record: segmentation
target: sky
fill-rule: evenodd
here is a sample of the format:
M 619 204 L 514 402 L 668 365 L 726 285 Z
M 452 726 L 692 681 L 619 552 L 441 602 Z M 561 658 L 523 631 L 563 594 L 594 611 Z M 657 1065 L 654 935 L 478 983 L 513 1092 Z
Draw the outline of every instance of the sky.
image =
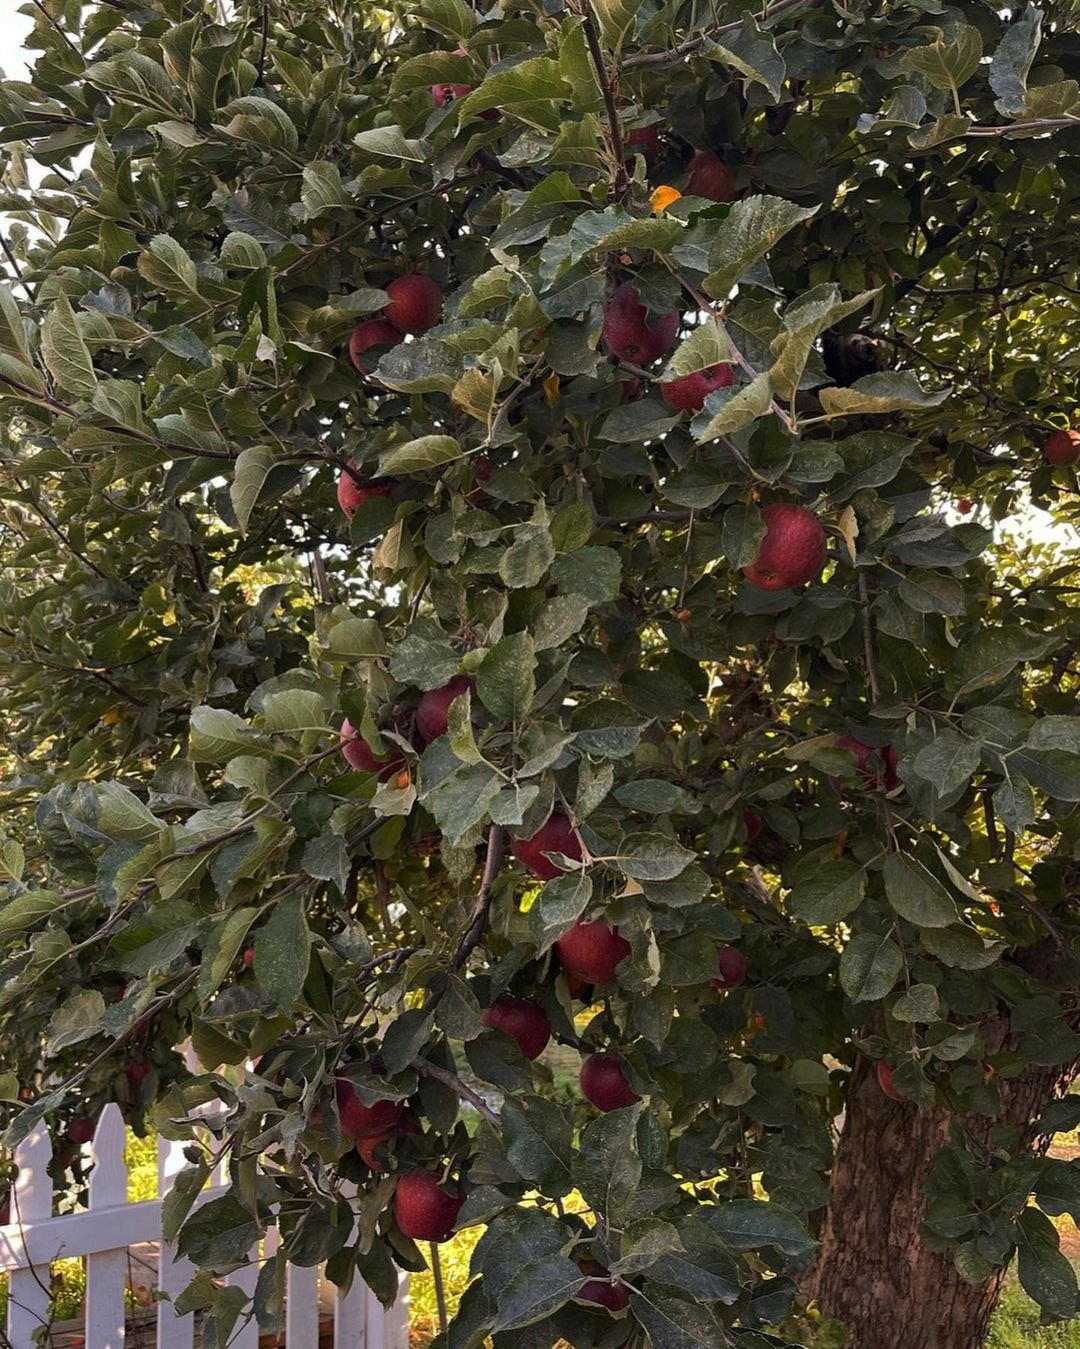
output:
M 16 0 L 0 0 L 0 65 L 8 78 L 20 78 L 24 76 L 24 58 L 18 50 L 32 27 L 32 20 L 18 11 L 21 7 Z M 30 8 L 29 3 L 24 8 Z

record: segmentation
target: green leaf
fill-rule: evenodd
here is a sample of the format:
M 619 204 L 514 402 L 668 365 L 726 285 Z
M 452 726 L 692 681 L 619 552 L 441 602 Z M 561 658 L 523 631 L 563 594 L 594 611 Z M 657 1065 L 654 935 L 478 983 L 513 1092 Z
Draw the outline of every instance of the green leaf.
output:
M 304 208 L 304 219 L 311 219 L 330 209 L 338 207 L 350 207 L 352 203 L 342 183 L 340 171 L 335 163 L 327 161 L 315 161 L 305 165 L 302 172 L 301 202 Z
M 642 1162 L 638 1150 L 637 1127 L 641 1109 L 639 1105 L 612 1111 L 593 1121 L 582 1133 L 579 1150 L 573 1161 L 574 1180 L 584 1199 L 607 1224 L 616 1227 L 622 1226 L 635 1201 L 642 1176 Z
M 846 301 L 842 300 L 839 289 L 835 284 L 827 283 L 815 287 L 792 302 L 784 313 L 782 331 L 771 344 L 775 361 L 769 373 L 773 389 L 780 398 L 792 398 L 802 379 L 807 360 L 816 341 L 823 332 L 864 307 L 878 295 L 877 291 L 864 292 Z
M 458 441 L 451 436 L 435 434 L 423 436 L 391 449 L 381 456 L 379 463 L 379 474 L 389 476 L 406 476 L 423 472 L 440 467 L 463 457 L 463 452 Z
M 874 373 L 862 377 L 849 387 L 831 387 L 822 389 L 818 395 L 827 416 L 844 416 L 862 414 L 878 415 L 898 411 L 925 410 L 941 405 L 950 395 L 951 389 L 924 391 L 912 371 Z
M 554 597 L 546 603 L 537 615 L 534 625 L 534 644 L 537 652 L 561 647 L 581 629 L 588 615 L 590 605 L 587 599 L 580 595 L 562 595 Z
M 1032 1207 L 1027 1207 L 1021 1214 L 1016 1224 L 1019 1280 L 1023 1289 L 1040 1307 L 1046 1315 L 1054 1319 L 1067 1319 L 1076 1315 L 1078 1304 L 1077 1275 L 1070 1262 L 1060 1249 L 1057 1231 L 1047 1217 Z
M 596 16 L 600 30 L 601 41 L 610 52 L 617 55 L 625 39 L 634 25 L 640 12 L 640 5 L 634 0 L 590 0 L 591 7 Z
M 499 575 L 509 588 L 531 588 L 539 585 L 546 575 L 555 557 L 555 546 L 547 526 L 542 524 L 525 524 L 515 529 L 515 538 L 500 560 Z
M 268 476 L 274 468 L 277 461 L 275 454 L 268 446 L 255 446 L 244 449 L 237 457 L 233 471 L 233 479 L 230 489 L 230 498 L 241 534 L 246 534 L 251 515 Z
M 508 1160 L 522 1178 L 544 1188 L 546 1193 L 560 1196 L 567 1194 L 572 1186 L 571 1170 L 573 1126 L 564 1109 L 544 1097 L 532 1095 L 523 1095 L 517 1098 L 509 1097 L 504 1101 L 501 1112 L 503 1140 Z
M 193 709 L 190 720 L 189 756 L 193 762 L 223 763 L 238 754 L 250 754 L 270 751 L 272 747 L 264 735 L 250 726 L 236 714 L 224 708 L 216 708 L 202 705 Z
M 528 633 L 520 632 L 504 638 L 485 654 L 476 671 L 477 693 L 483 703 L 494 715 L 515 723 L 522 722 L 529 714 L 535 693 L 535 678 L 536 656 L 533 640 Z
M 73 310 L 67 296 L 61 293 L 46 315 L 42 328 L 41 339 L 42 356 L 47 368 L 61 389 L 77 399 L 91 399 L 99 383 L 89 350 L 83 338 Z
M 564 934 L 584 912 L 591 900 L 593 889 L 593 879 L 582 871 L 573 871 L 547 881 L 528 913 L 530 933 L 540 955 L 544 954 L 557 938 Z
M 712 59 L 720 59 L 732 66 L 748 79 L 765 86 L 774 100 L 780 100 L 783 82 L 786 77 L 786 65 L 771 34 L 762 32 L 753 16 L 747 13 L 736 31 L 708 40 L 703 50 Z
M 830 925 L 841 921 L 860 906 L 866 887 L 866 870 L 848 859 L 830 860 L 819 866 L 809 878 L 797 882 L 788 898 L 788 907 L 793 916 L 811 925 Z
M 701 414 L 708 419 L 699 427 L 700 418 L 696 419 L 693 426 L 696 443 L 702 444 L 742 429 L 772 410 L 772 388 L 768 373 L 758 373 L 749 384 L 722 390 L 711 396 L 710 404 L 724 400 L 716 412 Z
M 297 893 L 285 897 L 275 904 L 268 920 L 258 932 L 255 941 L 255 976 L 266 993 L 283 1011 L 290 1012 L 299 996 L 308 972 L 311 942 L 302 895 Z
M 695 813 L 701 807 L 688 792 L 675 784 L 659 779 L 639 779 L 633 782 L 626 783 L 615 789 L 615 796 L 619 803 L 630 810 L 656 815 L 677 812 Z
M 166 826 L 127 788 L 117 782 L 106 782 L 98 785 L 96 789 L 98 808 L 97 824 L 101 831 L 114 839 L 131 839 L 145 842 L 157 838 Z
M 889 936 L 863 931 L 852 937 L 842 952 L 839 969 L 840 984 L 845 993 L 855 1001 L 876 1001 L 882 999 L 892 990 L 903 968 L 903 956 L 901 950 Z
M 724 512 L 721 529 L 721 546 L 725 557 L 732 568 L 739 569 L 752 563 L 757 557 L 760 544 L 766 533 L 759 508 L 753 504 L 745 505 L 737 504 L 730 507 Z
M 543 131 L 558 131 L 562 115 L 560 105 L 571 101 L 571 90 L 562 77 L 558 62 L 548 57 L 535 57 L 521 62 L 506 71 L 489 73 L 479 87 L 460 102 L 459 115 L 464 119 L 478 116 L 487 109 L 497 109 L 502 116 L 508 116 Z
M 610 866 L 633 879 L 643 881 L 664 881 L 674 879 L 696 858 L 696 854 L 667 835 L 654 832 L 643 832 L 628 835 L 623 839 L 614 855 L 602 859 Z
M 957 921 L 959 916 L 955 902 L 942 883 L 918 861 L 913 858 L 894 853 L 887 856 L 883 866 L 886 896 L 892 908 L 902 917 L 922 928 L 944 928 Z
M 710 273 L 703 283 L 705 293 L 715 299 L 725 299 L 732 287 L 794 227 L 817 214 L 818 207 L 801 207 L 782 198 L 765 195 L 757 195 L 734 202 L 725 220 L 721 222 L 712 238 L 709 255 Z
M 556 557 L 551 567 L 551 575 L 562 594 L 580 594 L 595 603 L 603 603 L 618 597 L 621 576 L 621 559 L 617 550 L 598 546 L 588 546 Z
M 724 1201 L 701 1209 L 701 1216 L 715 1234 L 732 1250 L 750 1251 L 774 1248 L 791 1258 L 801 1258 L 813 1252 L 818 1244 L 793 1214 L 776 1203 L 749 1199 Z
M 1027 79 L 1041 40 L 1042 10 L 1030 3 L 1006 28 L 990 63 L 989 72 L 990 85 L 997 97 L 996 107 L 1003 115 L 1017 117 L 1024 115 L 1027 103 Z
M 931 783 L 942 797 L 946 797 L 967 784 L 979 765 L 981 757 L 981 746 L 979 742 L 961 735 L 949 727 L 936 733 L 933 741 L 919 750 L 914 760 L 914 770 L 925 780 Z
M 487 818 L 490 806 L 500 790 L 501 780 L 494 770 L 486 764 L 467 765 L 428 794 L 424 802 L 451 846 L 457 846 L 465 834 Z
M 250 1257 L 250 1251 L 261 1235 L 259 1226 L 233 1192 L 211 1200 L 196 1210 L 180 1229 L 177 1245 L 178 1254 L 187 1257 L 199 1265 L 223 1274 L 246 1265 Z
M 648 1333 L 651 1349 L 716 1349 L 729 1338 L 723 1326 L 712 1309 L 691 1299 L 684 1299 L 667 1292 L 658 1292 L 655 1285 L 650 1284 L 646 1293 L 631 1287 L 632 1305 L 635 1317 Z
M 264 730 L 273 733 L 297 733 L 310 730 L 325 730 L 327 719 L 322 696 L 313 690 L 292 688 L 268 694 L 263 702 L 262 719 Z
M 45 1046 L 47 1054 L 53 1054 L 101 1033 L 105 1007 L 104 998 L 98 990 L 82 989 L 69 994 L 53 1014 L 45 1030 Z
M 942 928 L 924 928 L 920 934 L 922 944 L 929 954 L 945 965 L 956 968 L 971 970 L 982 969 L 997 961 L 1005 949 L 1004 943 L 989 941 L 972 929 L 958 924 Z
M 927 30 L 936 34 L 934 41 L 926 45 L 910 49 L 901 56 L 900 64 L 902 68 L 915 71 L 925 76 L 935 88 L 945 90 L 958 90 L 977 70 L 982 57 L 983 48 L 979 30 L 971 25 L 960 23 L 953 26 L 947 35 L 940 29 Z
M 895 1019 L 902 1022 L 928 1024 L 938 1021 L 940 1017 L 940 1008 L 937 988 L 929 984 L 914 984 L 896 1000 L 892 1007 L 892 1014 Z
M 138 269 L 141 276 L 151 285 L 164 291 L 190 297 L 200 298 L 198 288 L 198 274 L 195 264 L 182 245 L 168 234 L 154 236 L 148 248 L 139 254 Z

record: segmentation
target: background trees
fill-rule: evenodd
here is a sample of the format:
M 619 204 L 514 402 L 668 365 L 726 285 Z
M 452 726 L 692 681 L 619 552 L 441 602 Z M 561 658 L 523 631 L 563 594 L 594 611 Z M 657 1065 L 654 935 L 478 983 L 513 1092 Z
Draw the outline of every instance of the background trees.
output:
M 1076 1209 L 1075 1168 L 1041 1156 L 1040 1139 L 1080 1118 L 1062 1093 L 1080 1058 L 1075 996 L 1075 555 L 1037 507 L 1068 523 L 1077 502 L 1071 452 L 1041 447 L 1075 415 L 1078 50 L 1070 4 L 998 14 L 984 6 L 883 3 L 860 12 L 782 0 L 758 15 L 609 1 L 480 11 L 454 0 L 385 7 L 241 2 L 229 15 L 178 3 L 46 4 L 36 20 L 34 78 L 0 85 L 8 287 L 0 295 L 5 580 L 0 631 L 8 731 L 2 995 L 12 1139 L 44 1113 L 91 1115 L 110 1096 L 198 1143 L 174 1219 L 222 1344 L 241 1309 L 215 1285 L 280 1206 L 285 1253 L 382 1289 L 454 1223 L 486 1223 L 471 1288 L 445 1345 L 763 1345 L 801 1291 L 848 1325 L 852 1345 L 921 1345 L 978 1343 L 1007 1262 L 1052 1317 L 1077 1311 L 1076 1281 L 1049 1218 Z M 503 998 L 591 1057 L 583 1096 L 559 1090 Z M 188 1222 L 185 1204 L 224 1149 L 234 1188 Z M 255 1305 L 268 1325 L 280 1307 L 282 1265 L 267 1264 Z M 190 1035 L 205 1072 L 192 1078 L 171 1048 Z M 219 1067 L 251 1058 L 259 1071 L 241 1088 Z M 226 1107 L 211 1129 L 193 1113 L 215 1097 Z

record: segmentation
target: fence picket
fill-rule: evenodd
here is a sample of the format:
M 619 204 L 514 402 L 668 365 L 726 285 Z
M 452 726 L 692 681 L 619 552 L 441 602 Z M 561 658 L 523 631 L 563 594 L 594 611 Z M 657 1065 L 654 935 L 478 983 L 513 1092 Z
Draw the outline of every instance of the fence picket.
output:
M 259 1273 L 258 1248 L 253 1248 L 248 1257 L 250 1263 L 226 1276 L 225 1282 L 228 1287 L 238 1287 L 243 1289 L 250 1298 L 254 1293 Z M 230 1349 L 259 1349 L 259 1331 L 255 1320 L 252 1315 L 245 1323 L 240 1323 L 229 1342 Z
M 40 1121 L 16 1150 L 15 1160 L 19 1170 L 13 1189 L 12 1218 L 20 1228 L 35 1220 L 51 1217 L 53 1194 L 48 1168 L 52 1155 L 52 1144 L 44 1123 Z M 34 1331 L 48 1324 L 50 1307 L 50 1271 L 47 1263 L 11 1270 L 9 1284 L 7 1333 L 11 1346 L 30 1346 L 34 1344 Z
M 334 1349 L 368 1349 L 366 1338 L 366 1302 L 368 1290 L 361 1280 L 355 1278 L 349 1290 L 345 1295 L 334 1288 Z
M 158 1305 L 157 1320 L 157 1349 L 193 1349 L 194 1335 L 194 1315 L 190 1313 L 182 1317 L 176 1315 L 171 1301 L 162 1300 Z M 162 1239 L 159 1247 L 158 1290 L 174 1297 L 183 1290 L 194 1276 L 195 1270 L 188 1260 L 176 1256 L 174 1248 Z M 158 1145 L 158 1194 L 163 1196 L 171 1190 L 172 1179 L 185 1165 L 182 1143 L 169 1141 L 159 1136 Z
M 119 1349 L 125 1343 L 125 1295 L 127 1251 L 121 1248 L 91 1253 L 86 1260 L 86 1300 L 85 1309 L 86 1343 L 97 1349 Z M 124 1158 L 125 1132 L 122 1114 L 116 1103 L 109 1103 L 101 1112 L 91 1149 L 92 1168 L 88 1185 L 90 1215 L 103 1219 L 104 1228 L 108 1228 L 108 1216 L 101 1211 L 124 1206 L 127 1201 L 127 1169 Z
M 319 1335 L 318 1300 L 318 1269 L 314 1267 L 301 1267 L 288 1265 L 286 1277 L 286 1343 L 289 1349 L 318 1349 Z

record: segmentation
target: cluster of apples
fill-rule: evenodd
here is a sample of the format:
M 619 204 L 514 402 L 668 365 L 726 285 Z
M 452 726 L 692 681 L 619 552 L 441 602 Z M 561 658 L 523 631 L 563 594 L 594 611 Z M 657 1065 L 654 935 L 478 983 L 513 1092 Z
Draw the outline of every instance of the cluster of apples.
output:
M 457 698 L 474 689 L 475 681 L 466 675 L 455 676 L 444 685 L 424 693 L 418 701 L 413 720 L 417 749 L 431 743 L 447 733 L 450 707 Z M 341 749 L 346 760 L 354 770 L 378 774 L 383 781 L 403 769 L 405 761 L 401 750 L 395 747 L 384 755 L 378 755 L 369 743 L 361 737 L 347 717 L 340 726 Z
M 370 348 L 397 345 L 405 334 L 420 334 L 434 325 L 442 313 L 443 296 L 441 288 L 431 276 L 410 272 L 397 278 L 384 287 L 389 300 L 379 316 L 368 318 L 356 326 L 349 339 L 348 350 L 351 362 L 361 374 L 368 375 L 372 368 L 362 357 Z

